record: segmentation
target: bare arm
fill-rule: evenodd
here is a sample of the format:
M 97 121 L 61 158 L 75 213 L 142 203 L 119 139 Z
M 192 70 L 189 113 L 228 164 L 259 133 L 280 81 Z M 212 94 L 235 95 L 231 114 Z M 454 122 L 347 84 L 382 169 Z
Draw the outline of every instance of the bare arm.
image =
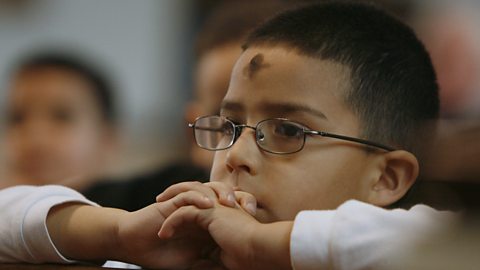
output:
M 117 225 L 120 218 L 128 213 L 122 210 L 110 208 L 103 208 L 75 203 L 68 203 L 56 206 L 49 212 L 47 219 L 47 227 L 51 238 L 59 251 L 67 258 L 82 261 L 103 261 L 116 258 L 116 253 L 111 254 L 111 251 L 118 251 Z
M 187 241 L 183 238 L 164 240 L 159 239 L 157 235 L 165 218 L 179 207 L 188 204 L 194 204 L 201 208 L 207 208 L 211 206 L 211 201 L 205 200 L 205 196 L 179 196 L 167 202 L 153 204 L 140 210 L 132 212 L 111 208 L 105 208 L 73 203 L 68 203 L 52 208 L 47 217 L 47 224 L 49 235 L 59 251 L 69 259 L 81 261 L 100 262 L 107 260 L 116 260 L 135 264 L 150 268 L 183 268 L 189 265 L 199 257 L 204 247 L 213 244 L 208 235 L 189 235 Z

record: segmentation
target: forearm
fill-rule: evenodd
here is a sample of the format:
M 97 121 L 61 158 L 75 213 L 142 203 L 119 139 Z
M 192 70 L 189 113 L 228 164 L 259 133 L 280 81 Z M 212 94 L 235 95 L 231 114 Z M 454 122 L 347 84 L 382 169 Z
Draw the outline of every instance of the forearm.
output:
M 267 224 L 261 224 L 254 234 L 255 234 L 253 245 L 253 250 L 255 251 L 254 260 L 262 262 L 262 264 L 270 266 L 266 269 L 292 269 L 290 259 L 290 236 L 293 225 L 293 221 L 283 221 Z
M 47 217 L 47 225 L 50 236 L 55 245 L 61 254 L 70 259 L 84 261 L 104 261 L 110 259 L 115 259 L 114 251 L 117 250 L 117 226 L 119 218 L 127 212 L 119 209 L 97 207 L 75 203 L 66 203 L 52 208 Z

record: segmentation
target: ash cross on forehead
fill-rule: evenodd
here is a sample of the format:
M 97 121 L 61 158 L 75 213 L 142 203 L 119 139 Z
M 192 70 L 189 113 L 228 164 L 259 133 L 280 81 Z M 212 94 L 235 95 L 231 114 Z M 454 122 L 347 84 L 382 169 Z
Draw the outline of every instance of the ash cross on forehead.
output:
M 262 68 L 265 68 L 271 66 L 268 64 L 264 63 L 264 58 L 263 54 L 259 53 L 258 53 L 250 60 L 248 64 L 244 67 L 243 72 L 249 79 L 252 79 L 255 74 Z

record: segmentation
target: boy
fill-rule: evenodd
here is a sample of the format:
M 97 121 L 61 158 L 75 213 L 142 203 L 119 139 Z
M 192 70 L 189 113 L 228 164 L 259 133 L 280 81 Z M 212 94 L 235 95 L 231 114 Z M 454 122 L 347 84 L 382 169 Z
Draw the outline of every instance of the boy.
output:
M 210 181 L 221 182 L 237 190 L 252 194 L 257 200 L 255 219 L 241 211 L 216 204 L 212 209 L 200 209 L 193 205 L 181 208 L 166 219 L 159 235 L 165 239 L 177 234 L 184 224 L 196 223 L 211 235 L 221 250 L 221 263 L 230 269 L 291 269 L 310 269 L 335 268 L 354 269 L 379 265 L 394 245 L 385 240 L 399 237 L 395 232 L 418 232 L 430 222 L 433 209 L 418 206 L 409 211 L 387 211 L 373 206 L 389 207 L 405 195 L 418 175 L 419 165 L 415 155 L 416 143 L 424 143 L 419 134 L 438 114 L 438 90 L 432 65 L 424 48 L 409 28 L 372 7 L 341 3 L 328 3 L 304 8 L 279 15 L 254 31 L 246 41 L 243 53 L 235 65 L 220 116 L 199 118 L 193 125 L 197 142 L 203 148 L 216 151 Z M 185 192 L 198 197 L 207 191 L 197 183 L 184 183 L 170 188 L 158 197 L 158 201 L 165 201 Z M 332 209 L 337 211 L 303 211 Z
M 124 252 L 125 239 L 119 242 L 120 251 L 108 256 L 152 267 L 165 267 L 167 261 L 157 264 L 141 261 L 154 253 L 141 252 L 163 247 L 163 252 L 156 253 L 158 260 L 178 259 L 178 268 L 206 263 L 219 262 L 230 269 L 290 269 L 292 264 L 297 269 L 315 269 L 333 267 L 352 269 L 373 267 L 389 256 L 397 232 L 417 233 L 431 226 L 430 222 L 444 217 L 430 208 L 420 206 L 408 211 L 389 211 L 357 201 L 344 202 L 353 198 L 379 206 L 389 206 L 404 196 L 418 174 L 418 163 L 414 155 L 402 149 L 412 149 L 411 132 L 437 116 L 438 104 L 435 77 L 426 52 L 409 29 L 373 8 L 349 4 L 325 4 L 284 13 L 255 31 L 247 41 L 245 50 L 235 66 L 220 117 L 199 118 L 193 125 L 198 143 L 209 150 L 224 150 L 216 153 L 210 183 L 183 183 L 170 188 L 157 198 L 160 203 L 134 213 L 102 214 L 106 219 L 92 220 L 113 223 L 114 232 L 128 232 L 126 239 L 134 239 L 131 254 Z M 93 211 L 104 212 L 110 210 L 74 205 L 61 205 L 51 211 L 47 220 L 48 230 L 60 251 L 72 258 L 93 260 L 93 254 L 78 252 L 79 245 L 67 245 L 72 237 L 87 246 L 97 239 L 87 232 L 97 224 L 84 224 L 84 217 Z M 186 229 L 182 223 L 199 224 L 208 234 Z M 173 239 L 156 242 L 150 236 L 161 226 L 160 237 Z M 99 260 L 108 249 L 104 248 L 95 254 Z M 210 252 L 220 247 L 220 259 Z M 247 212 L 238 209 L 234 197 Z M 336 211 L 304 211 L 338 208 Z M 104 240 L 118 239 L 116 234 Z M 128 225 L 133 222 L 139 226 Z
M 109 152 L 113 148 L 115 112 L 111 86 L 103 74 L 85 62 L 67 54 L 46 52 L 29 56 L 19 63 L 13 71 L 8 91 L 8 97 L 5 136 L 5 147 L 6 165 L 11 183 L 3 183 L 3 185 L 28 184 L 40 185 L 53 183 L 64 184 L 80 191 L 88 186 L 98 175 L 105 164 Z

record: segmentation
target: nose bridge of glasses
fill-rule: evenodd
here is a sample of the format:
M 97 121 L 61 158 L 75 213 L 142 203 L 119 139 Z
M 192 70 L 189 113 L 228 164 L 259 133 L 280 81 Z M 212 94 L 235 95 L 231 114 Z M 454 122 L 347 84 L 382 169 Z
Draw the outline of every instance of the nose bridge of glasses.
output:
M 233 124 L 235 129 L 235 140 L 239 138 L 245 128 L 249 128 L 255 131 L 257 130 L 256 127 L 250 126 L 245 124 L 241 124 L 235 125 L 237 124 Z

